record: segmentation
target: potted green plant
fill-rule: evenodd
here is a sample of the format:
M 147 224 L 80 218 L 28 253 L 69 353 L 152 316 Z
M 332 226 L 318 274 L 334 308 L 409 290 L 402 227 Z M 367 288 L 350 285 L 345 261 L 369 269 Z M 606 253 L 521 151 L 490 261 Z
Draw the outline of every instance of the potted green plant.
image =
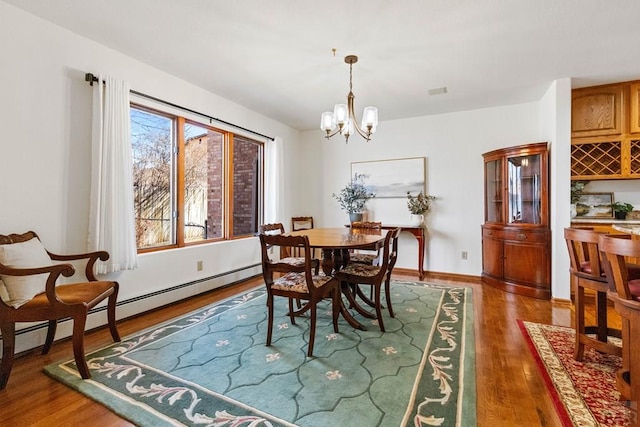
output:
M 364 174 L 360 174 L 356 173 L 348 184 L 338 193 L 332 193 L 332 195 L 338 202 L 342 210 L 346 211 L 349 214 L 350 222 L 362 220 L 362 213 L 368 200 L 375 197 L 375 193 L 371 191 L 365 184 L 364 181 L 368 176 Z
M 616 202 L 612 204 L 612 210 L 613 208 L 615 218 L 624 220 L 626 217 L 627 213 L 632 211 L 634 207 L 631 204 L 622 202 Z
M 412 221 L 413 225 L 419 225 L 423 224 L 424 219 L 424 215 L 430 210 L 430 205 L 432 201 L 436 199 L 436 196 L 426 195 L 421 191 L 417 196 L 413 196 L 407 191 L 407 206 L 409 211 L 412 215 Z

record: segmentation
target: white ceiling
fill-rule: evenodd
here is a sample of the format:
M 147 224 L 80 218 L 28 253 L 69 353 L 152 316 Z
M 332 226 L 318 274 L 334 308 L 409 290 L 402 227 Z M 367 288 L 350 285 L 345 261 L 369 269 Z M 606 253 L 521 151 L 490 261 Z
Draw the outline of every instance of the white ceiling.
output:
M 350 53 L 360 57 L 353 70 L 356 111 L 367 105 L 377 105 L 381 121 L 539 100 L 553 79 L 571 77 L 575 88 L 640 78 L 640 0 L 623 0 L 269 0 L 3 0 L 11 4 L 149 64 L 299 130 L 317 129 L 321 112 L 333 109 L 333 104 L 347 102 L 349 68 L 342 59 Z M 430 97 L 427 90 L 446 86 L 449 93 Z

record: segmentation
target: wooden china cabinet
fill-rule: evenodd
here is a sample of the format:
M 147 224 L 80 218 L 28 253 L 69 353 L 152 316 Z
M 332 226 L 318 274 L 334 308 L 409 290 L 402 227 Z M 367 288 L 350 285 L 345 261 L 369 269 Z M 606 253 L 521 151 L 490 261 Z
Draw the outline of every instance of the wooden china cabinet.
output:
M 495 150 L 484 154 L 485 204 L 485 220 L 482 226 L 483 283 L 510 292 L 543 299 L 551 299 L 551 234 L 549 226 L 549 184 L 548 143 L 542 142 Z

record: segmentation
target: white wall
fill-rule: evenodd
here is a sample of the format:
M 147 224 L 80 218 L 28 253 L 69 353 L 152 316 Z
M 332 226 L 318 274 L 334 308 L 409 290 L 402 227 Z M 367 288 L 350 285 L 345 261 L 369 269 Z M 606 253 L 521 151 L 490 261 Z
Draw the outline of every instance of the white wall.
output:
M 3 199 L 0 214 L 0 233 L 24 232 L 31 229 L 37 232 L 49 250 L 61 253 L 76 253 L 86 251 L 88 212 L 92 88 L 83 80 L 86 72 L 109 74 L 129 82 L 133 89 L 245 127 L 266 135 L 283 137 L 288 161 L 297 157 L 299 132 L 184 81 L 19 10 L 0 1 L 0 106 L 0 117 L 3 136 L 0 143 L 3 165 L 0 169 L 0 193 Z M 194 294 L 208 288 L 230 283 L 260 272 L 258 239 L 252 238 L 140 255 L 138 270 L 111 275 L 121 284 L 120 302 L 186 283 L 204 281 L 170 294 L 123 306 L 118 309 L 118 317 L 125 317 Z M 285 165 L 283 175 L 290 185 L 284 209 L 286 218 L 291 216 L 293 204 L 299 203 L 295 196 L 300 190 L 290 168 Z M 17 337 L 17 351 L 42 343 L 42 331 Z M 103 314 L 95 314 L 89 322 L 89 327 L 104 323 Z M 58 337 L 69 334 L 69 325 L 61 325 Z M 204 270 L 196 271 L 196 260 L 204 260 Z
M 563 230 L 570 225 L 570 180 L 571 160 L 570 137 L 571 99 L 571 82 L 569 78 L 556 80 L 549 88 L 540 102 L 540 128 L 542 137 L 550 143 L 550 191 L 551 213 L 550 223 L 552 234 L 552 297 L 566 300 L 570 299 L 569 260 Z
M 323 226 L 341 226 L 348 221 L 347 217 L 330 194 L 340 190 L 349 180 L 351 162 L 426 156 L 427 172 L 427 193 L 438 197 L 426 219 L 428 230 L 425 267 L 428 271 L 453 273 L 480 276 L 482 267 L 481 252 L 481 225 L 484 219 L 483 206 L 483 162 L 482 153 L 504 147 L 541 141 L 539 118 L 540 110 L 537 102 L 517 105 L 391 121 L 382 121 L 372 141 L 367 143 L 357 136 L 351 137 L 347 145 L 339 135 L 326 142 L 320 130 L 303 133 L 302 145 L 321 147 L 324 175 L 316 196 L 324 202 L 315 213 L 323 219 Z M 386 223 L 407 224 L 410 216 L 404 198 L 392 199 L 373 199 L 367 204 L 372 218 Z M 402 233 L 397 267 L 417 269 L 417 243 L 411 235 Z M 461 251 L 468 251 L 468 260 L 461 260 Z M 384 110 L 379 113 L 384 119 Z

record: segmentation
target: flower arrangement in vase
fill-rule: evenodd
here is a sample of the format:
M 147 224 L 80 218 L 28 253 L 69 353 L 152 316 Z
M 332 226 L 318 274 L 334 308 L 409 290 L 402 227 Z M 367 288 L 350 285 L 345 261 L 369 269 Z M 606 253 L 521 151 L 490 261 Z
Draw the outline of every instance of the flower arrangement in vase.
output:
M 360 215 L 360 220 L 367 201 L 376 196 L 364 183 L 364 181 L 368 176 L 364 174 L 360 174 L 356 173 L 348 184 L 338 193 L 332 193 L 332 195 L 338 202 L 342 210 L 346 211 L 350 216 L 350 222 L 357 220 L 354 215 Z
M 429 211 L 431 206 L 431 202 L 436 199 L 436 196 L 426 195 L 421 191 L 417 196 L 413 196 L 407 191 L 407 206 L 409 211 L 412 215 L 412 221 L 414 225 L 422 225 L 424 220 L 424 215 Z

